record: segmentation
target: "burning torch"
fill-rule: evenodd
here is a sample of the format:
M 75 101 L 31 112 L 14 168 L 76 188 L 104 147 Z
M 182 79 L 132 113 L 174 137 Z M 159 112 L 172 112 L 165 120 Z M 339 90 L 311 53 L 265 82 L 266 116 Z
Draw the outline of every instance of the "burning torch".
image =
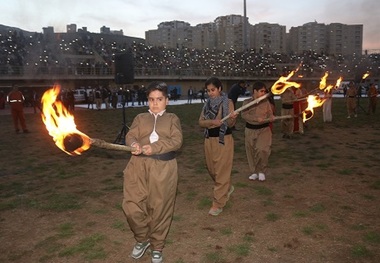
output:
M 52 136 L 55 143 L 61 150 L 70 155 L 79 155 L 84 151 L 88 150 L 91 145 L 107 149 L 132 152 L 136 149 L 133 147 L 122 145 L 112 144 L 100 139 L 91 138 L 77 129 L 75 124 L 74 117 L 64 106 L 61 101 L 56 100 L 60 92 L 60 85 L 53 85 L 55 86 L 45 92 L 41 100 L 43 106 L 43 110 L 41 115 L 44 123 L 45 124 L 50 136 Z

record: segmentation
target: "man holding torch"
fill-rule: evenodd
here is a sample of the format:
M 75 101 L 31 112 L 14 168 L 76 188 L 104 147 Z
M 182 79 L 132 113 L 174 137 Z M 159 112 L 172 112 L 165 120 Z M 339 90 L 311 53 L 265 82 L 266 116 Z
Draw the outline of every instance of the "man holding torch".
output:
M 357 94 L 357 89 L 353 81 L 350 81 L 346 94 L 347 111 L 348 115 L 347 118 L 351 118 L 351 116 L 353 116 L 357 117 L 357 98 L 356 100 Z
M 374 83 L 371 83 L 369 88 L 368 91 L 369 104 L 368 113 L 371 114 L 375 114 L 376 109 L 377 101 L 378 92 Z
M 149 108 L 149 112 L 140 114 L 136 116 L 126 136 L 125 144 L 135 148 L 124 172 L 124 196 L 122 206 L 131 229 L 137 242 L 134 247 L 131 256 L 135 259 L 141 258 L 150 245 L 152 251 L 151 256 L 152 263 L 163 263 L 162 253 L 173 215 L 178 178 L 178 173 L 176 157 L 176 151 L 181 147 L 183 140 L 180 120 L 175 114 L 166 112 L 166 106 L 169 102 L 167 84 L 160 82 L 152 82 L 147 89 L 147 93 Z
M 282 104 L 281 113 L 282 116 L 289 115 L 294 115 L 294 113 L 293 102 L 297 100 L 297 98 L 292 90 L 292 87 L 291 87 L 287 89 L 280 95 Z M 289 118 L 281 120 L 281 127 L 283 135 L 283 138 L 291 139 L 293 134 L 294 126 L 294 120 Z
M 252 174 L 249 177 L 250 180 L 254 180 L 259 179 L 259 181 L 265 181 L 265 173 L 267 172 L 268 160 L 271 152 L 272 136 L 272 132 L 269 125 L 274 119 L 273 110 L 268 99 L 264 99 L 257 104 L 253 105 L 242 111 L 242 118 L 246 121 L 245 132 L 245 146 L 247 158 L 250 170 Z M 266 85 L 262 82 L 255 82 L 253 85 L 253 96 L 243 102 L 243 106 L 250 102 L 263 96 L 266 94 Z

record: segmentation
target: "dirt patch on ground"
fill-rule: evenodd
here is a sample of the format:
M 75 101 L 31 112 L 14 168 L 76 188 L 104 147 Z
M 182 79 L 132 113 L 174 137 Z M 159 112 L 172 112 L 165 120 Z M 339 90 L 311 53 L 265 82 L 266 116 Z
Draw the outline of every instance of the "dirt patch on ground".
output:
M 345 120 L 343 106 L 334 123 L 322 123 L 319 116 L 309 123 L 304 135 L 297 135 L 291 140 L 282 139 L 279 129 L 279 122 L 275 124 L 269 174 L 266 182 L 248 181 L 249 173 L 244 150 L 243 125 L 241 121 L 234 135 L 236 143 L 233 176 L 235 190 L 225 210 L 217 217 L 208 216 L 212 195 L 212 183 L 206 171 L 203 155 L 202 133 L 196 122 L 201 105 L 183 105 L 175 110 L 182 120 L 185 142 L 178 158 L 180 177 L 174 218 L 164 253 L 165 263 L 234 262 L 245 263 L 270 262 L 324 262 L 377 262 L 380 257 L 380 180 L 379 176 L 380 158 L 379 150 L 380 130 L 377 116 L 363 116 L 364 120 Z M 1 201 L 0 206 L 0 262 L 150 262 L 148 254 L 138 261 L 132 260 L 129 256 L 134 240 L 121 209 L 122 189 L 122 173 L 130 154 L 93 148 L 81 156 L 71 157 L 56 148 L 47 134 L 38 115 L 31 114 L 27 116 L 31 134 L 14 134 L 9 116 L 1 116 L 1 147 L 0 152 L 2 167 L 0 174 Z M 120 111 L 81 111 L 76 113 L 78 128 L 92 136 L 113 142 L 120 126 Z M 128 110 L 128 120 L 140 110 Z

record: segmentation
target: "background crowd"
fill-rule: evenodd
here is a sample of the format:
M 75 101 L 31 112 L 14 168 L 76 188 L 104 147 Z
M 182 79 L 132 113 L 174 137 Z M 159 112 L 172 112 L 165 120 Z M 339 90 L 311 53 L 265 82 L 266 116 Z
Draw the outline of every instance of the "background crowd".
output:
M 41 74 L 107 75 L 113 75 L 115 53 L 131 50 L 134 56 L 134 68 L 136 76 L 149 75 L 171 75 L 208 76 L 212 75 L 223 76 L 277 77 L 301 64 L 299 74 L 308 77 L 320 77 L 326 70 L 330 71 L 330 76 L 341 76 L 345 78 L 352 78 L 356 71 L 362 73 L 370 70 L 373 76 L 380 76 L 380 54 L 353 54 L 349 56 L 330 56 L 326 54 L 318 54 L 311 51 L 305 51 L 302 55 L 291 54 L 265 53 L 255 50 L 240 52 L 233 49 L 222 50 L 210 49 L 192 49 L 184 47 L 171 48 L 147 46 L 143 43 L 133 42 L 131 46 L 113 41 L 109 41 L 105 39 L 95 40 L 89 34 L 72 40 L 66 40 L 62 38 L 47 39 L 42 33 L 36 33 L 31 36 L 24 36 L 23 31 L 11 31 L 5 34 L 0 34 L 0 75 Z

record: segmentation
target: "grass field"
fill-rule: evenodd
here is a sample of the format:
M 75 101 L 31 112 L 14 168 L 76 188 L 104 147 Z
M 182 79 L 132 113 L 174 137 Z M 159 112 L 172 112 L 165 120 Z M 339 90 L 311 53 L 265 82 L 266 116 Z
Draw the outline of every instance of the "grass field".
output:
M 360 108 L 358 118 L 347 119 L 344 99 L 333 99 L 333 123 L 322 123 L 322 108 L 317 108 L 313 119 L 308 121 L 304 136 L 298 134 L 291 140 L 281 139 L 280 122 L 275 122 L 269 172 L 264 183 L 248 180 L 249 173 L 244 148 L 244 123 L 239 116 L 235 140 L 235 152 L 232 179 L 236 189 L 224 211 L 217 217 L 207 216 L 212 200 L 212 182 L 206 170 L 203 152 L 203 137 L 197 121 L 202 104 L 168 106 L 168 111 L 176 113 L 180 117 L 183 129 L 184 143 L 177 159 L 180 172 L 175 214 L 164 252 L 165 263 L 212 262 L 226 263 L 233 262 L 245 263 L 268 262 L 294 263 L 303 262 L 313 263 L 380 262 L 380 149 L 380 115 L 367 115 Z M 0 115 L 0 245 L 0 262 L 149 262 L 148 254 L 138 261 L 128 257 L 135 241 L 121 209 L 123 175 L 130 153 L 107 150 L 93 147 L 79 156 L 69 156 L 57 148 L 46 130 L 39 114 L 26 114 L 30 134 L 14 134 L 10 115 Z M 91 137 L 113 142 L 122 128 L 122 109 L 114 110 L 76 110 L 75 115 L 77 128 Z M 146 108 L 126 108 L 126 120 L 129 125 L 135 115 L 148 109 Z M 364 97 L 360 103 L 366 110 L 367 102 Z M 277 113 L 281 109 L 277 101 Z

